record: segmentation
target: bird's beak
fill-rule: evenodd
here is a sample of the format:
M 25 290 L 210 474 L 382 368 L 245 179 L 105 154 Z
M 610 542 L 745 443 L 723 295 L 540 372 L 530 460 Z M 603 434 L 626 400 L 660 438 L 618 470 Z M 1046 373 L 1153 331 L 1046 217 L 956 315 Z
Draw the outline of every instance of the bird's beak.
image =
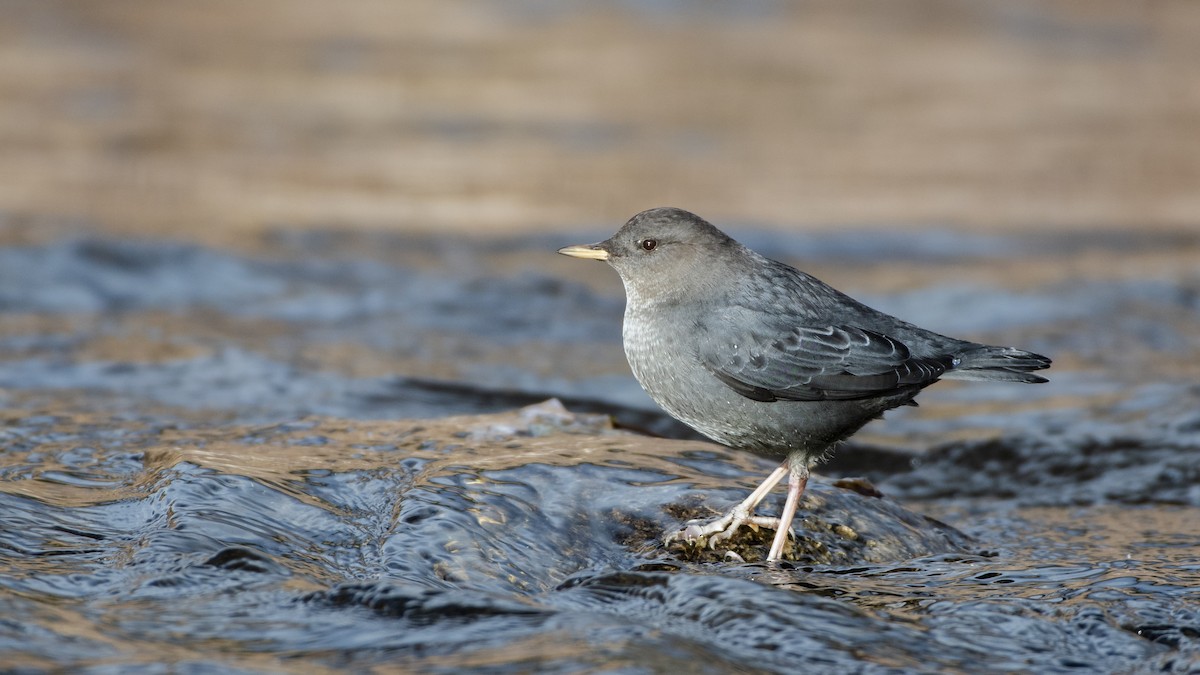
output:
M 604 248 L 602 244 L 591 244 L 589 245 L 577 245 L 569 246 L 559 249 L 558 253 L 569 256 L 581 258 L 600 260 L 609 260 L 609 252 Z

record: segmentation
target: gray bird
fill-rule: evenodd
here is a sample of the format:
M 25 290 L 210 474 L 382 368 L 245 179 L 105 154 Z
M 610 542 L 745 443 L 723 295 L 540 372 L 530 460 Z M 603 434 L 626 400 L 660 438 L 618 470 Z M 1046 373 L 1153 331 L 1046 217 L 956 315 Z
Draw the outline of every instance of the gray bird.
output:
M 984 345 L 940 335 L 872 309 L 803 272 L 753 252 L 693 213 L 673 208 L 656 208 L 636 214 L 614 236 L 600 243 L 564 247 L 559 254 L 606 261 L 620 275 L 627 297 L 623 326 L 623 344 L 631 369 L 645 391 L 672 416 L 720 444 L 784 461 L 745 501 L 714 522 L 691 524 L 668 537 L 716 543 L 729 538 L 746 522 L 776 530 L 767 560 L 779 560 L 810 469 L 838 444 L 887 410 L 911 402 L 921 389 L 941 379 L 981 380 L 1041 383 L 1048 380 L 1031 372 L 1048 368 L 1049 358 L 1013 348 Z M 786 503 L 779 519 L 753 516 L 754 509 L 786 474 L 789 479 Z

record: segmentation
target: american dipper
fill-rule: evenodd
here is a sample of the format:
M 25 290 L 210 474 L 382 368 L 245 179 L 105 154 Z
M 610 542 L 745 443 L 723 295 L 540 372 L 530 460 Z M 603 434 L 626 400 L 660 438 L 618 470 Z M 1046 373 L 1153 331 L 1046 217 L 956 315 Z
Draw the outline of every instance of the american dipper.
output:
M 776 530 L 767 560 L 779 560 L 810 469 L 839 443 L 890 408 L 911 403 L 920 390 L 942 378 L 1042 383 L 1048 380 L 1031 372 L 1049 367 L 1049 358 L 1013 348 L 983 345 L 937 334 L 866 306 L 809 275 L 750 250 L 698 216 L 677 208 L 654 208 L 635 215 L 611 239 L 595 244 L 564 247 L 559 254 L 605 261 L 619 273 L 627 296 L 623 327 L 623 345 L 633 373 L 647 393 L 671 415 L 718 443 L 784 461 L 748 498 L 718 520 L 701 524 L 693 523 L 668 537 L 716 543 L 729 538 L 746 522 Z M 754 516 L 753 510 L 786 474 L 789 487 L 783 513 L 778 519 Z

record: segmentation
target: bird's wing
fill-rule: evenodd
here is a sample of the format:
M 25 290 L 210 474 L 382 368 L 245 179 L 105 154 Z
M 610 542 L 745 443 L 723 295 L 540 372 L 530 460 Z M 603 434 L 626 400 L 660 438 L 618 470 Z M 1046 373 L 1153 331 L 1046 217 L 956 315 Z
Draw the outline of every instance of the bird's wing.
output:
M 925 358 L 914 357 L 903 343 L 880 333 L 852 326 L 826 326 L 822 327 L 793 327 L 765 335 L 743 331 L 733 340 L 704 340 L 700 356 L 707 368 L 724 383 L 742 396 L 759 401 L 795 400 L 802 401 L 866 399 L 897 393 L 929 385 L 956 364 L 955 357 L 948 355 Z

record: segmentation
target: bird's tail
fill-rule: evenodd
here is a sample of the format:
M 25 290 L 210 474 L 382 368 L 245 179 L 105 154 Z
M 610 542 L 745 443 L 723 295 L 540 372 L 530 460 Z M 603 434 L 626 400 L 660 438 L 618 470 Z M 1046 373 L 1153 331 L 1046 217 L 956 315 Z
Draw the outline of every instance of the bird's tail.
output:
M 1008 381 L 1028 383 L 1045 383 L 1047 379 L 1031 372 L 1048 368 L 1052 361 L 1047 357 L 1034 353 L 1009 347 L 979 346 L 967 350 L 957 355 L 958 362 L 953 368 L 942 375 L 943 379 L 999 381 Z

